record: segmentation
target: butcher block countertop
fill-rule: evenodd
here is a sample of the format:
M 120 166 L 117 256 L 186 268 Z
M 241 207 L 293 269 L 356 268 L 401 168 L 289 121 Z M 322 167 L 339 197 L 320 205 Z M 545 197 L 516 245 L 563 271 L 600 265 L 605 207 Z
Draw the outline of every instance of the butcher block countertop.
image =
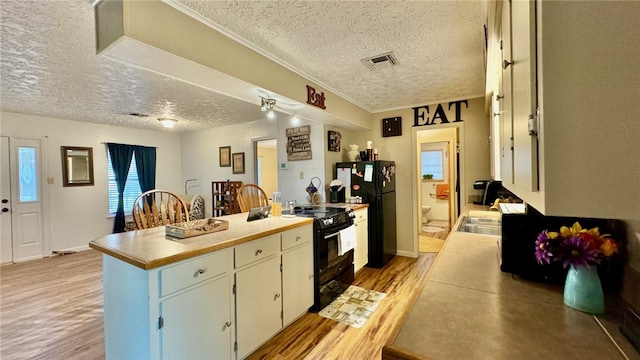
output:
M 269 217 L 265 219 L 247 222 L 247 213 L 216 217 L 229 222 L 229 229 L 183 239 L 177 239 L 165 236 L 165 226 L 108 235 L 94 240 L 88 244 L 91 248 L 145 270 L 151 269 L 230 247 L 298 227 L 313 223 L 313 218 L 295 217 Z

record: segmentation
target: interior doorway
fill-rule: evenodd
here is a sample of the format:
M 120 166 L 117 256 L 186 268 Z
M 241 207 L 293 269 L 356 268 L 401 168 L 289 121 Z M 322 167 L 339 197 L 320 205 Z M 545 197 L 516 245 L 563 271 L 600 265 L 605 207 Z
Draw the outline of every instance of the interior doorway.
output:
M 254 141 L 255 158 L 255 183 L 262 188 L 271 200 L 272 193 L 278 191 L 278 171 L 277 148 L 277 139 L 262 139 Z
M 457 126 L 448 128 L 418 131 L 416 135 L 416 145 L 417 159 L 415 172 L 416 176 L 418 198 L 417 204 L 417 246 L 418 252 L 438 252 L 444 243 L 457 216 L 460 195 L 459 188 L 460 172 L 458 150 L 459 139 Z

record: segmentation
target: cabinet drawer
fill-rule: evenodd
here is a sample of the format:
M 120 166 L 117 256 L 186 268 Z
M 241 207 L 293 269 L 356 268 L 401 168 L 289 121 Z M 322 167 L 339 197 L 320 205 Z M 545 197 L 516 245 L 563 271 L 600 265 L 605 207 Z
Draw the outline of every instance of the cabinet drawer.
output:
M 368 209 L 362 209 L 360 210 L 354 211 L 355 216 L 354 222 L 358 222 L 362 221 L 367 220 L 367 217 Z
M 249 242 L 235 247 L 235 269 L 251 263 L 268 257 L 278 252 L 280 243 L 280 234 L 276 234 L 260 239 Z
M 214 253 L 181 262 L 173 266 L 160 270 L 159 274 L 160 278 L 160 296 L 164 296 L 224 273 L 229 270 L 229 250 L 222 250 Z
M 307 242 L 311 240 L 313 235 L 312 231 L 312 225 L 307 225 L 300 227 L 286 231 L 282 233 L 282 249 L 283 251 L 293 247 Z

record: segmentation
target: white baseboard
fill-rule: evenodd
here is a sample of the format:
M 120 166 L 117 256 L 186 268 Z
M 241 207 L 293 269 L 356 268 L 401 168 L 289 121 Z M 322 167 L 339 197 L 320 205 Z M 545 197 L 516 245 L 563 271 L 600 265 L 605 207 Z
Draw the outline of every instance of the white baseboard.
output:
M 418 256 L 418 254 L 414 252 L 408 251 L 397 251 L 396 254 L 398 256 L 408 257 L 413 258 L 417 258 Z

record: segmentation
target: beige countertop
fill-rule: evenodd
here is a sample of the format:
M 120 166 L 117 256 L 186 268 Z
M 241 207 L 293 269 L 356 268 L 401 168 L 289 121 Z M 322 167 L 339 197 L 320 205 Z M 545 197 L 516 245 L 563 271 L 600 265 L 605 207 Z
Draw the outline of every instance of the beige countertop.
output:
M 598 324 L 594 316 L 571 309 L 563 304 L 562 287 L 527 281 L 500 271 L 497 249 L 498 236 L 458 232 L 453 230 L 429 272 L 426 284 L 403 324 L 392 346 L 428 359 L 480 359 L 582 359 L 626 359 Z M 627 352 L 628 359 L 639 359 L 638 354 L 632 350 Z M 481 209 L 477 206 L 468 206 L 462 214 Z
M 246 221 L 247 213 L 217 217 L 229 221 L 229 226 L 227 230 L 181 239 L 177 239 L 165 236 L 165 226 L 160 227 L 108 235 L 91 241 L 88 245 L 93 249 L 114 257 L 145 270 L 151 269 L 240 244 L 308 224 L 312 224 L 313 219 L 301 217 L 272 217 L 250 222 Z

